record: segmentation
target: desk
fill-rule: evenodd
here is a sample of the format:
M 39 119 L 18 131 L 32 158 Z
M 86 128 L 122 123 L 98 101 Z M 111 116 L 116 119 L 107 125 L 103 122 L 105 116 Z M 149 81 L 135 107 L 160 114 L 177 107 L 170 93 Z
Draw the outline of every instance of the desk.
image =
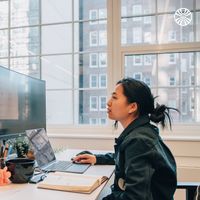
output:
M 103 184 L 90 194 L 85 194 L 69 192 L 58 191 L 54 190 L 40 189 L 37 188 L 37 184 L 10 184 L 5 186 L 1 186 L 0 189 L 0 195 L 1 199 L 12 200 L 45 200 L 43 199 L 53 200 L 57 199 L 58 200 L 96 200 L 99 195 L 101 191 L 107 183 L 108 182 L 104 182 Z M 86 174 L 101 175 L 105 175 L 109 177 L 109 179 L 112 175 L 114 170 L 114 166 L 112 165 L 96 165 L 89 167 L 89 169 L 84 173 Z M 57 158 L 60 159 L 70 160 L 77 152 L 80 152 L 80 150 L 66 150 L 56 155 Z
M 200 182 L 178 182 L 177 187 L 177 189 L 185 189 L 186 191 L 186 200 L 194 200 L 195 194 L 197 187 L 198 186 L 200 185 Z
M 177 189 L 185 189 L 186 193 L 186 195 L 185 199 L 188 200 L 194 200 L 194 196 L 196 191 L 197 186 L 200 185 L 200 169 L 198 168 L 187 168 L 181 167 L 183 168 L 178 168 L 178 178 Z

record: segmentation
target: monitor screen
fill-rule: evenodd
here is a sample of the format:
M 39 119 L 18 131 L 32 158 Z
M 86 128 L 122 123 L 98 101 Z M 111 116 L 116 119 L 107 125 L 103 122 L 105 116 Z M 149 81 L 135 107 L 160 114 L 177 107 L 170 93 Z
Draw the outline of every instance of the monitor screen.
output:
M 16 72 L 0 66 L 0 137 L 8 136 L 24 133 L 26 129 L 42 128 L 46 128 L 46 104 L 45 85 L 45 81 L 33 78 Z

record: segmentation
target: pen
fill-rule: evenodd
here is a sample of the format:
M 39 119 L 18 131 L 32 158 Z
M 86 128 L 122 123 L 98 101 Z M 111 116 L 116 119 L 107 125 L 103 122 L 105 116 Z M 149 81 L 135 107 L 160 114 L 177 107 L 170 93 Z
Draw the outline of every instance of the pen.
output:
M 4 148 L 2 144 L 0 154 L 0 158 L 3 158 L 3 150 Z
M 6 144 L 5 146 L 5 150 L 4 150 L 3 154 L 4 160 L 6 158 L 8 154 L 9 144 Z

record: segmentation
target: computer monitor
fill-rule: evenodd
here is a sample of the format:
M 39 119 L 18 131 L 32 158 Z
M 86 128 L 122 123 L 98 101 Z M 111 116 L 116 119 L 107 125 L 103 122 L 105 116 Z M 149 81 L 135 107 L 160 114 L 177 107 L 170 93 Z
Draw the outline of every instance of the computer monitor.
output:
M 0 66 L 0 138 L 10 137 L 16 135 L 23 134 L 27 129 L 42 128 L 46 128 L 46 108 L 45 81 L 30 77 L 8 69 Z

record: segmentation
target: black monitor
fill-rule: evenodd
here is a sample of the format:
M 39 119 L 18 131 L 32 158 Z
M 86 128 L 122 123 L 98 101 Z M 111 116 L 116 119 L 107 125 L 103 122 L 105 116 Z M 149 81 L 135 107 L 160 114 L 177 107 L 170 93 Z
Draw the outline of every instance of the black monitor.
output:
M 45 85 L 45 81 L 30 77 L 8 69 L 0 66 L 0 139 L 2 138 L 15 136 L 24 133 L 26 129 L 45 128 L 46 130 L 46 104 Z

